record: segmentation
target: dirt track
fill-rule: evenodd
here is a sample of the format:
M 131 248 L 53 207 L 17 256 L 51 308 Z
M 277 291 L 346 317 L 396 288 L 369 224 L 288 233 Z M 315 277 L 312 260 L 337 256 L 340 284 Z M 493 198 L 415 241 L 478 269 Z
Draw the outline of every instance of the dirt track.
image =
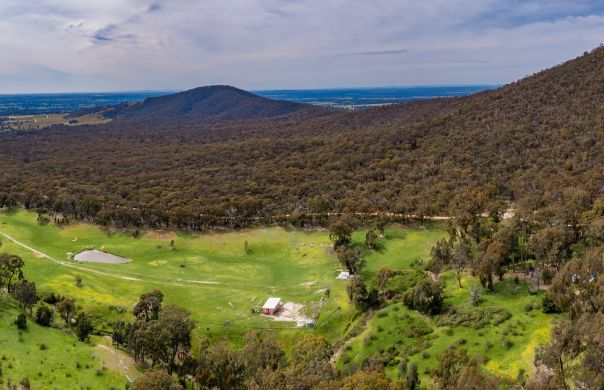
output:
M 77 265 L 67 261 L 59 260 L 28 245 L 15 239 L 11 236 L 5 233 L 0 231 L 0 235 L 27 250 L 32 252 L 36 257 L 47 259 L 61 266 L 67 267 L 78 270 L 85 273 L 90 273 L 128 281 L 144 281 L 149 283 L 153 283 L 174 286 L 184 286 L 180 283 L 199 285 L 216 285 L 220 284 L 220 282 L 193 280 L 189 280 L 179 279 L 175 281 L 166 281 L 143 279 L 134 277 L 118 275 L 88 268 Z

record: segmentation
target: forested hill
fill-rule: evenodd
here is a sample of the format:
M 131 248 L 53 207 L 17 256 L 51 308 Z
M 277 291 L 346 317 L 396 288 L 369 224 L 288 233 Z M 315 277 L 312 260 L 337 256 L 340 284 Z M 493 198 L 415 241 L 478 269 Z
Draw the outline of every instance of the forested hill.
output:
M 599 48 L 576 59 L 498 89 L 462 98 L 423 101 L 355 112 L 333 112 L 305 115 L 293 103 L 275 102 L 229 88 L 203 99 L 205 89 L 154 99 L 124 109 L 110 125 L 91 127 L 56 127 L 35 133 L 4 135 L 0 142 L 0 201 L 22 203 L 28 207 L 50 209 L 105 224 L 165 226 L 198 229 L 220 225 L 237 226 L 286 218 L 305 219 L 304 215 L 342 211 L 447 214 L 451 205 L 472 201 L 474 211 L 493 209 L 505 203 L 530 203 L 536 208 L 554 204 L 563 206 L 579 195 L 584 208 L 604 192 L 604 48 Z M 202 94 L 190 100 L 186 97 L 198 93 Z
M 320 113 L 326 111 L 313 106 L 297 103 L 273 100 L 258 96 L 246 91 L 229 86 L 223 86 L 217 85 L 197 88 L 170 95 L 149 98 L 140 103 L 120 105 L 108 110 L 104 111 L 104 115 L 114 119 L 134 121 L 148 125 L 160 123 L 165 126 L 177 124 L 199 124 L 209 122 L 213 122 L 270 118 L 303 112 L 308 113 Z

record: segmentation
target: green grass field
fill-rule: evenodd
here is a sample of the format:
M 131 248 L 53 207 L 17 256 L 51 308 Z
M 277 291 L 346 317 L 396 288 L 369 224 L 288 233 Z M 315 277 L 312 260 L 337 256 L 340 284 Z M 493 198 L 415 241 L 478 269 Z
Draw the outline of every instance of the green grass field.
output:
M 19 385 L 26 377 L 29 381 L 33 390 L 42 388 L 51 389 L 97 389 L 122 388 L 127 382 L 125 377 L 106 367 L 103 362 L 103 357 L 99 356 L 93 346 L 79 341 L 72 335 L 58 329 L 44 328 L 36 324 L 32 321 L 28 321 L 28 330 L 19 331 L 13 323 L 15 318 L 19 312 L 16 306 L 5 297 L 0 299 L 0 367 L 2 368 L 0 378 L 0 388 L 9 388 L 8 384 Z
M 75 297 L 82 306 L 106 321 L 120 317 L 121 308 L 130 309 L 141 293 L 158 288 L 164 293 L 166 303 L 180 305 L 190 310 L 199 324 L 198 333 L 241 335 L 251 328 L 294 329 L 295 323 L 273 321 L 251 312 L 252 307 L 262 304 L 268 296 L 280 296 L 283 300 L 304 304 L 308 313 L 320 299 L 325 288 L 330 288 L 330 295 L 319 316 L 317 331 L 333 339 L 339 335 L 355 312 L 348 303 L 345 291 L 346 282 L 335 280 L 336 271 L 341 268 L 329 247 L 330 242 L 327 231 L 288 230 L 276 227 L 252 229 L 234 232 L 198 234 L 151 231 L 136 239 L 125 233 L 109 233 L 93 225 L 78 223 L 60 229 L 52 224 L 38 225 L 35 213 L 19 210 L 0 213 L 0 231 L 25 244 L 67 264 L 61 265 L 33 253 L 3 237 L 2 251 L 21 255 L 26 260 L 26 277 L 37 282 L 39 289 L 51 289 L 62 294 Z M 399 263 L 403 266 L 416 259 L 427 256 L 433 243 L 445 233 L 438 225 L 431 225 L 427 228 L 391 228 L 381 250 L 367 256 L 368 272 L 374 272 L 382 266 Z M 69 254 L 93 248 L 133 259 L 129 264 L 97 264 L 69 261 Z M 361 243 L 365 233 L 359 231 L 353 238 Z M 81 275 L 83 287 L 76 287 L 75 276 Z M 244 249 L 244 241 L 249 243 L 249 254 Z M 174 249 L 169 247 L 174 239 Z
M 540 303 L 543 293 L 531 295 L 526 285 L 521 281 L 517 284 L 510 278 L 498 283 L 494 294 L 483 294 L 478 307 L 471 307 L 469 287 L 478 285 L 478 281 L 469 275 L 465 275 L 460 289 L 454 276 L 446 272 L 442 275 L 445 285 L 445 306 L 454 307 L 458 313 L 474 312 L 494 308 L 509 318 L 499 322 L 494 318 L 482 327 L 477 327 L 475 320 L 464 324 L 438 323 L 438 317 L 429 317 L 408 309 L 401 303 L 391 305 L 376 312 L 363 332 L 351 340 L 339 362 L 340 368 L 347 364 L 361 365 L 366 358 L 381 352 L 389 356 L 388 349 L 394 347 L 390 356 L 395 357 L 386 368 L 387 373 L 394 379 L 398 374 L 399 357 L 403 355 L 416 364 L 420 373 L 424 373 L 438 364 L 437 357 L 450 346 L 459 346 L 467 349 L 470 353 L 484 358 L 486 369 L 494 374 L 514 380 L 521 369 L 528 374 L 532 372 L 535 348 L 548 340 L 553 316 L 542 313 L 539 307 L 526 312 L 525 307 Z
M 251 230 L 232 233 L 196 235 L 165 232 L 150 232 L 137 240 L 126 234 L 109 234 L 92 225 L 76 224 L 60 229 L 51 224 L 40 226 L 36 223 L 34 214 L 20 211 L 13 214 L 0 214 L 0 231 L 56 259 L 66 261 L 70 266 L 59 265 L 45 258 L 40 257 L 4 238 L 3 251 L 18 253 L 27 261 L 26 276 L 38 283 L 39 288 L 52 290 L 74 297 L 89 310 L 107 318 L 118 317 L 119 307 L 130 309 L 141 293 L 158 287 L 166 296 L 165 302 L 184 306 L 190 310 L 201 327 L 236 332 L 248 327 L 277 328 L 289 328 L 295 324 L 271 321 L 251 313 L 251 308 L 262 303 L 269 296 L 278 296 L 286 300 L 308 305 L 319 300 L 322 288 L 334 286 L 333 272 L 338 267 L 333 257 L 328 255 L 328 250 L 319 245 L 328 243 L 327 234 L 290 231 L 276 228 Z M 98 264 L 69 262 L 67 252 L 75 253 L 89 248 L 95 248 L 135 260 L 129 264 Z M 82 276 L 83 286 L 78 288 L 75 283 L 75 275 Z M 248 240 L 250 254 L 245 253 L 243 243 Z M 171 239 L 175 244 L 174 249 L 170 248 Z
M 249 229 L 240 231 L 202 234 L 149 231 L 136 238 L 127 232 L 110 232 L 89 224 L 77 223 L 61 228 L 51 224 L 39 225 L 35 213 L 17 210 L 0 213 L 0 231 L 26 245 L 51 257 L 55 262 L 3 237 L 0 251 L 18 254 L 26 260 L 26 277 L 36 282 L 39 290 L 49 289 L 64 295 L 75 297 L 80 305 L 96 317 L 96 327 L 110 331 L 109 321 L 120 318 L 130 319 L 132 307 L 142 293 L 159 287 L 165 295 L 165 304 L 175 304 L 189 309 L 198 325 L 194 337 L 226 335 L 235 343 L 241 342 L 244 332 L 253 329 L 274 329 L 286 348 L 303 332 L 317 332 L 333 342 L 340 340 L 360 320 L 356 310 L 349 304 L 346 289 L 347 282 L 334 279 L 340 266 L 330 247 L 328 231 L 289 229 L 274 227 Z M 510 313 L 512 317 L 498 324 L 491 324 L 479 329 L 457 325 L 447 326 L 437 324 L 436 320 L 407 309 L 400 303 L 391 305 L 375 313 L 361 334 L 352 338 L 340 357 L 339 365 L 361 364 L 365 358 L 393 347 L 396 357 L 387 368 L 388 375 L 396 376 L 398 357 L 402 352 L 418 365 L 421 373 L 437 364 L 436 357 L 450 345 L 461 344 L 471 352 L 488 357 L 485 367 L 496 374 L 514 377 L 520 369 L 530 370 L 535 346 L 547 339 L 552 318 L 536 310 L 525 312 L 525 306 L 540 298 L 529 294 L 525 285 L 507 281 L 497 285 L 497 294 L 484 295 L 478 308 L 499 307 Z M 419 260 L 428 258 L 433 243 L 447 234 L 439 223 L 430 223 L 425 226 L 390 227 L 377 250 L 366 253 L 367 265 L 363 272 L 370 285 L 374 284 L 377 271 L 384 267 L 395 269 L 422 269 Z M 304 305 L 306 314 L 310 316 L 326 289 L 330 289 L 329 297 L 323 306 L 314 330 L 296 328 L 295 322 L 278 322 L 250 312 L 253 307 L 261 305 L 269 295 Z M 470 310 L 468 288 L 477 281 L 467 274 L 460 290 L 454 277 L 445 273 L 446 305 Z M 103 264 L 81 263 L 70 260 L 70 254 L 94 248 L 135 260 L 127 264 Z M 354 243 L 364 243 L 365 230 L 353 234 Z M 19 345 L 12 344 L 16 354 L 25 353 Z M 82 287 L 76 286 L 76 274 L 82 277 Z M 20 375 L 34 376 L 28 371 L 20 371 Z M 511 341 L 511 345 L 503 346 L 504 339 Z

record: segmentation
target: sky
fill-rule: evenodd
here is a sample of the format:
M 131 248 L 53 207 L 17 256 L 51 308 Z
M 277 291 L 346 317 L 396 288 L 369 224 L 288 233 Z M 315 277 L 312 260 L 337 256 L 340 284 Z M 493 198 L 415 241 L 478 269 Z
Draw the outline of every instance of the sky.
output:
M 236 0 L 0 0 L 0 93 L 162 90 L 182 90 L 204 85 L 227 84 L 247 89 L 287 89 L 384 86 L 491 84 L 507 83 L 575 57 L 600 45 L 604 40 L 604 0 Z

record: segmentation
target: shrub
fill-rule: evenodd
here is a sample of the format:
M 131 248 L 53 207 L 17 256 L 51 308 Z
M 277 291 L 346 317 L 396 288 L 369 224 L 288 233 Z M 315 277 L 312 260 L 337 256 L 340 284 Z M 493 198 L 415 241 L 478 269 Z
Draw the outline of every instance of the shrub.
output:
M 561 311 L 560 310 L 549 296 L 547 293 L 543 296 L 541 304 L 542 306 L 542 311 L 547 314 L 553 314 L 558 313 Z
M 411 338 L 415 338 L 427 335 L 433 332 L 432 328 L 431 328 L 423 322 L 418 322 L 417 324 L 411 325 L 406 328 L 406 336 Z
M 480 287 L 476 286 L 471 286 L 470 289 L 470 304 L 473 306 L 478 306 L 482 292 Z
M 53 312 L 49 307 L 45 305 L 41 305 L 36 309 L 35 316 L 35 322 L 39 324 L 40 325 L 45 326 L 47 327 L 51 325 L 53 316 Z
M 44 213 L 39 211 L 38 214 L 37 221 L 40 226 L 44 226 L 48 224 L 50 222 L 50 218 Z
M 45 292 L 41 294 L 41 300 L 46 303 L 52 305 L 57 304 L 61 299 L 62 298 L 54 293 L 54 292 L 50 291 L 49 292 Z
M 110 311 L 113 311 L 120 314 L 127 312 L 127 308 L 123 306 L 115 305 L 110 305 L 109 308 Z
M 545 267 L 542 271 L 541 275 L 542 275 L 544 285 L 545 284 L 550 284 L 555 274 L 555 273 L 550 270 L 549 268 Z
M 417 270 L 395 270 L 382 269 L 378 278 L 378 287 L 382 296 L 389 299 L 404 294 L 409 289 L 414 287 L 423 281 L 427 279 L 427 275 L 423 271 Z
M 522 386 L 523 386 L 523 388 L 526 383 L 526 372 L 522 367 L 518 372 L 516 382 Z
M 22 387 L 22 389 L 27 390 L 28 390 L 32 387 L 31 386 L 30 382 L 28 378 L 24 378 L 20 383 Z
M 366 286 L 364 278 L 362 275 L 355 275 L 348 281 L 347 291 L 350 301 L 353 302 L 358 309 L 363 311 L 367 309 L 368 303 L 367 305 L 369 293 Z
M 370 229 L 367 233 L 366 235 L 365 244 L 369 249 L 374 249 L 374 250 L 378 248 L 378 237 L 374 230 Z
M 437 314 L 441 311 L 444 298 L 442 286 L 438 283 L 431 280 L 425 280 L 415 288 L 413 296 L 413 307 L 420 312 L 426 314 Z
M 512 348 L 513 344 L 513 343 L 510 339 L 506 338 L 505 337 L 502 341 L 502 345 L 504 349 L 508 350 L 508 349 Z
M 17 317 L 14 322 L 17 327 L 17 328 L 22 330 L 27 329 L 27 321 L 26 316 L 24 313 L 20 313 Z
M 84 341 L 88 340 L 90 334 L 93 330 L 92 324 L 89 318 L 86 314 L 82 312 L 78 315 L 76 323 L 76 332 L 77 336 L 80 341 Z
M 481 329 L 488 325 L 497 325 L 511 318 L 512 314 L 503 308 L 495 307 L 490 307 L 485 309 L 471 308 L 459 308 L 444 315 L 439 316 L 436 323 L 440 326 L 462 326 L 477 329 Z
M 403 300 L 404 305 L 410 309 L 414 309 L 413 298 L 415 293 L 415 289 L 411 288 L 404 293 L 402 298 Z

